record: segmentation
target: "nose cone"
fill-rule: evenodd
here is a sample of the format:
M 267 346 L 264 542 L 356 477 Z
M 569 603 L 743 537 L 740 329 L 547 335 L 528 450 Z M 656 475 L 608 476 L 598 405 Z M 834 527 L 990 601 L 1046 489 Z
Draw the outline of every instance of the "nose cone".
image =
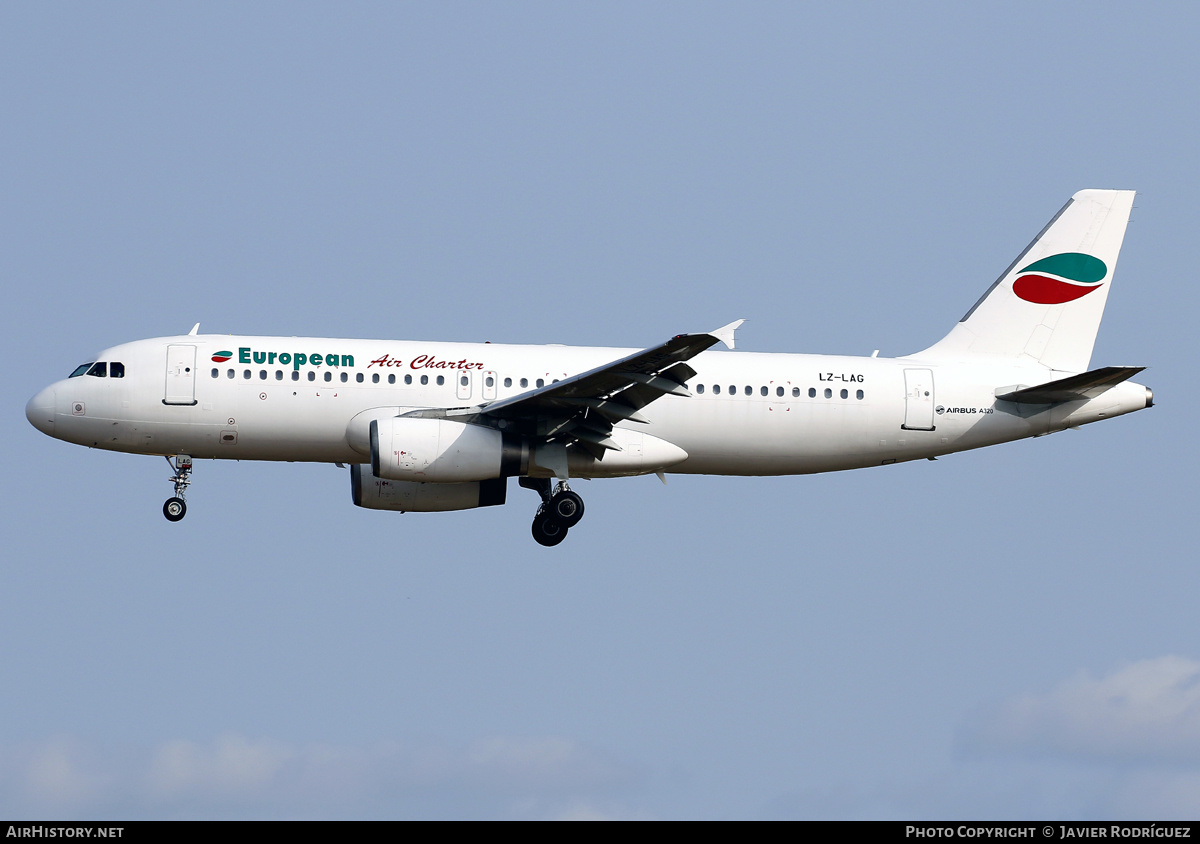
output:
M 30 423 L 40 431 L 50 436 L 54 436 L 56 399 L 54 387 L 47 387 L 30 399 L 26 406 L 26 416 Z

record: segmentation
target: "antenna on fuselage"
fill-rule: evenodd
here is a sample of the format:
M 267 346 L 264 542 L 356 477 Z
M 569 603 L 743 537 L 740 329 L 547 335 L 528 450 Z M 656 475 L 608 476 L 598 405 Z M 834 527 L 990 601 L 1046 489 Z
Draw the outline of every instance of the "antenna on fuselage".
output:
M 188 336 L 197 336 L 200 325 L 198 321 L 188 333 Z

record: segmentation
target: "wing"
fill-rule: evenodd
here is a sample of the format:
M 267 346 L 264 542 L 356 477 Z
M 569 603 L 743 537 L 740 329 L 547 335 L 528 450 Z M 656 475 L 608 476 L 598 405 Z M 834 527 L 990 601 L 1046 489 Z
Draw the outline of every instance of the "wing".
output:
M 684 383 L 697 373 L 685 362 L 721 341 L 733 349 L 735 330 L 745 320 L 738 320 L 711 333 L 678 335 L 663 343 L 582 373 L 562 379 L 526 393 L 454 413 L 461 420 L 502 428 L 507 433 L 518 434 L 543 443 L 556 443 L 585 450 L 598 460 L 606 450 L 620 451 L 621 447 L 611 437 L 613 425 L 623 421 L 644 422 L 649 421 L 638 411 L 663 395 L 690 396 Z

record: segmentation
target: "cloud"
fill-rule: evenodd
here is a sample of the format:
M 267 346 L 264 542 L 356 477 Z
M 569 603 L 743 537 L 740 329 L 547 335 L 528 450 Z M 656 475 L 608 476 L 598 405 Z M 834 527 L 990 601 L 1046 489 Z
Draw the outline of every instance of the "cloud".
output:
M 1166 656 L 1128 664 L 1099 679 L 1082 672 L 1058 685 L 1047 694 L 1018 696 L 976 716 L 960 735 L 962 748 L 975 753 L 1004 752 L 1034 755 L 1050 755 L 1074 761 L 1200 765 L 1200 663 L 1179 656 Z
M 629 817 L 629 813 L 613 805 L 613 796 L 640 779 L 634 769 L 569 739 L 557 737 L 486 737 L 466 746 L 378 744 L 370 746 L 298 745 L 229 733 L 206 743 L 173 738 L 151 747 L 97 747 L 66 736 L 16 748 L 0 748 L 0 813 L 12 816 L 46 814 L 56 817 L 461 817 L 574 818 Z
M 760 817 L 783 819 L 851 818 L 866 819 L 963 819 L 983 817 L 1016 820 L 1047 816 L 1068 820 L 1109 820 L 1200 815 L 1200 662 L 1177 656 L 1165 656 L 1129 663 L 1098 678 L 1083 671 L 1059 683 L 1045 693 L 1017 695 L 972 714 L 958 731 L 959 756 L 946 768 L 902 779 L 888 778 L 824 784 L 780 793 L 761 806 Z

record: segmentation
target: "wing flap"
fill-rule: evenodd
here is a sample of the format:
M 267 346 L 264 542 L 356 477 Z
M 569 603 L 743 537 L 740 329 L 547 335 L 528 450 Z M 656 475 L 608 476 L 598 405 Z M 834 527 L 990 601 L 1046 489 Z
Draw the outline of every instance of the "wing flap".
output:
M 568 398 L 557 400 L 564 405 L 590 408 L 613 422 L 617 422 L 626 420 L 641 423 L 648 423 L 648 419 L 631 406 L 615 399 L 607 399 Z

